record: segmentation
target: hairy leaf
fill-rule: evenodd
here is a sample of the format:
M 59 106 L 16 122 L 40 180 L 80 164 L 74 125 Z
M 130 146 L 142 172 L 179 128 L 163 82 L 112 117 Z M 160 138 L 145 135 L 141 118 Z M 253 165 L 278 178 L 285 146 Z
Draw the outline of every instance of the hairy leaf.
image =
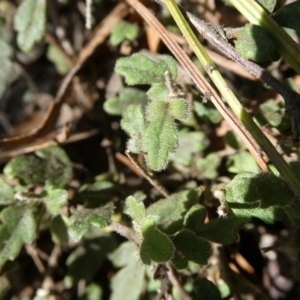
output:
M 151 215 L 157 217 L 158 228 L 169 235 L 173 234 L 182 229 L 184 218 L 185 215 L 190 208 L 199 201 L 199 196 L 195 190 L 191 190 L 189 191 L 182 191 L 169 197 L 165 199 L 160 200 L 156 202 L 146 209 L 146 215 L 149 216 Z
M 134 88 L 124 88 L 117 97 L 113 97 L 106 100 L 103 106 L 104 109 L 108 114 L 113 115 L 123 115 L 126 109 L 131 105 L 136 105 L 141 104 L 139 105 L 145 106 L 147 101 L 147 97 L 145 93 L 145 92 L 142 91 Z
M 150 264 L 151 261 L 158 262 L 165 262 L 172 258 L 174 254 L 175 248 L 172 242 L 168 236 L 156 228 L 157 223 L 154 217 L 149 216 L 144 219 L 142 224 L 142 228 L 141 228 L 144 239 L 141 245 L 140 250 L 140 257 L 144 264 Z
M 66 203 L 68 199 L 68 193 L 66 190 L 60 189 L 54 189 L 53 187 L 49 186 L 46 189 L 46 196 L 43 197 L 43 201 L 45 204 L 47 208 L 48 212 L 49 212 L 54 215 L 56 215 L 60 213 L 62 208 Z
M 81 238 L 87 231 L 91 226 L 96 226 L 102 228 L 108 225 L 109 220 L 114 210 L 114 206 L 112 202 L 111 202 L 101 207 L 92 209 L 84 208 L 77 211 L 71 216 L 70 220 L 69 235 L 72 240 L 76 242 L 80 240 Z
M 127 206 L 126 212 L 131 218 L 132 219 L 135 226 L 135 230 L 139 231 L 140 230 L 140 226 L 142 223 L 142 222 L 146 215 L 145 212 L 145 207 L 143 202 L 138 202 L 134 197 L 130 196 L 126 198 L 126 208 Z
M 118 73 L 124 76 L 127 84 L 131 85 L 142 84 L 146 84 L 161 83 L 165 81 L 165 72 L 169 71 L 173 80 L 175 81 L 177 77 L 177 68 L 175 60 L 169 56 L 160 56 L 160 58 L 155 61 L 144 55 L 139 53 L 138 53 L 126 58 L 122 58 L 117 61 L 115 69 Z
M 18 33 L 17 38 L 17 42 L 20 48 L 25 52 L 29 52 L 33 47 L 35 43 L 40 41 L 43 37 L 45 33 L 46 15 L 46 0 L 24 0 L 19 6 L 15 15 L 14 22 L 14 28 Z
M 217 169 L 219 166 L 221 162 L 221 157 L 216 153 L 211 153 L 206 156 L 207 157 L 201 158 L 199 158 L 196 162 L 196 166 L 200 174 L 200 176 L 205 178 L 212 179 L 216 178 L 216 177 L 218 174 Z
M 126 21 L 122 20 L 113 28 L 111 34 L 110 39 L 110 43 L 114 46 L 116 46 L 120 44 L 124 41 L 126 40 L 133 41 L 137 38 L 139 30 L 138 26 L 136 24 L 132 24 Z
M 276 5 L 277 0 L 257 0 L 257 1 L 267 12 L 271 13 L 274 9 Z
M 255 160 L 252 155 L 248 152 L 242 152 L 234 154 L 232 157 L 231 156 L 228 160 L 226 164 L 227 164 L 227 168 L 229 172 L 234 173 L 239 173 L 247 171 L 252 172 L 258 172 L 259 168 Z
M 144 113 L 143 109 L 141 105 L 130 105 L 125 111 L 123 115 L 123 117 L 121 121 L 121 126 L 122 128 L 130 137 L 127 144 L 127 149 L 131 151 L 129 152 L 136 153 L 140 153 L 141 151 L 142 136 L 144 131 L 146 127 L 146 121 L 145 123 Z
M 8 260 L 13 260 L 18 254 L 22 247 L 26 243 L 31 243 L 35 237 L 36 227 L 36 222 L 34 216 L 34 206 L 9 206 L 1 211 L 0 216 L 1 221 L 0 230 L 0 264 Z
M 15 193 L 13 187 L 6 182 L 3 178 L 0 178 L 0 205 L 9 205 L 15 203 L 16 201 L 14 198 Z
M 172 260 L 175 267 L 180 269 L 184 266 L 185 269 L 188 265 L 188 261 L 190 261 L 203 265 L 207 264 L 207 261 L 210 255 L 210 243 L 202 239 L 197 237 L 193 231 L 187 229 L 183 229 L 173 238 L 173 242 L 176 248 L 176 256 Z

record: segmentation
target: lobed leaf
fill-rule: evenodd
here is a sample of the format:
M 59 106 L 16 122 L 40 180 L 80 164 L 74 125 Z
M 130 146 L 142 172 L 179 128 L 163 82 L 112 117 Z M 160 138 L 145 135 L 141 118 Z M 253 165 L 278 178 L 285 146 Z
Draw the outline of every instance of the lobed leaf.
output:
M 124 41 L 126 40 L 133 41 L 137 38 L 139 30 L 138 26 L 136 24 L 132 24 L 124 20 L 121 20 L 112 30 L 110 38 L 110 43 L 114 46 L 116 46 L 120 44 Z
M 177 77 L 177 68 L 175 60 L 169 56 L 160 56 L 156 61 L 142 54 L 138 53 L 131 56 L 132 57 L 122 58 L 118 59 L 115 67 L 115 71 L 124 76 L 127 84 L 131 85 L 142 84 L 146 84 L 161 83 L 165 81 L 165 72 L 169 71 L 173 80 L 175 81 Z
M 81 238 L 88 230 L 92 226 L 96 226 L 102 228 L 108 225 L 111 215 L 113 214 L 114 206 L 112 202 L 111 202 L 101 207 L 92 209 L 84 208 L 77 211 L 70 217 L 69 236 L 73 241 L 78 242 Z
M 142 232 L 144 239 L 141 245 L 140 250 L 140 257 L 144 264 L 150 264 L 151 261 L 158 262 L 165 262 L 172 258 L 174 254 L 175 248 L 172 242 L 168 236 L 156 228 L 156 222 L 155 218 L 151 216 L 147 216 L 144 220 L 142 224 Z

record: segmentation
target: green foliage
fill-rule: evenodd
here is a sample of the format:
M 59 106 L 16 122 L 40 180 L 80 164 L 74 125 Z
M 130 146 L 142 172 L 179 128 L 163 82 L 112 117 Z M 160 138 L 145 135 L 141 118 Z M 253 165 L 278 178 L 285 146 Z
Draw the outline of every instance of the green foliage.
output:
M 68 231 L 69 223 L 69 219 L 66 217 L 62 215 L 57 215 L 51 219 L 51 224 L 50 228 L 51 232 L 52 240 L 54 243 L 61 244 L 67 243 L 69 239 Z
M 88 209 L 90 208 L 83 208 L 74 212 L 70 219 L 69 234 L 70 238 L 74 241 L 79 241 L 82 237 L 92 226 L 96 226 L 100 228 L 107 226 L 114 209 L 114 206 L 112 202 L 111 202 L 98 208 Z
M 172 242 L 168 236 L 159 230 L 157 228 L 157 222 L 155 218 L 151 216 L 145 218 L 142 224 L 141 229 L 144 239 L 141 245 L 140 250 L 140 257 L 144 264 L 150 264 L 151 261 L 158 262 L 165 262 L 169 260 L 174 256 L 175 248 Z
M 0 214 L 1 225 L 0 226 L 0 264 L 4 263 L 7 260 L 13 260 L 18 254 L 22 247 L 26 243 L 30 243 L 34 240 L 36 232 L 36 222 L 34 216 L 35 206 L 21 205 L 19 206 L 10 206 L 2 210 Z
M 24 0 L 19 6 L 15 15 L 14 22 L 14 29 L 18 32 L 17 39 L 17 43 L 21 50 L 25 52 L 29 52 L 33 47 L 35 43 L 41 41 L 44 36 L 45 32 L 46 16 L 46 0 Z
M 78 299 L 81 300 L 101 300 L 102 298 L 102 294 L 103 294 L 101 286 L 95 283 L 90 283 L 86 288 L 83 295 Z
M 245 218 L 249 220 L 253 217 L 259 218 L 265 222 L 271 224 L 278 220 L 280 220 L 287 214 L 292 218 L 298 215 L 299 217 L 300 209 L 300 205 L 287 185 L 283 180 L 270 173 L 254 173 L 246 172 L 237 175 L 228 185 L 226 188 L 226 198 L 235 215 L 240 218 Z
M 193 285 L 193 289 L 195 294 L 195 298 L 194 296 L 193 299 L 198 300 L 220 300 L 222 299 L 220 291 L 218 289 L 212 282 L 205 278 L 199 278 L 194 281 Z
M 96 273 L 99 269 L 103 262 L 107 254 L 111 252 L 115 249 L 116 245 L 116 241 L 112 237 L 99 232 L 92 232 L 91 234 L 86 236 L 82 244 L 75 249 L 69 256 L 67 260 L 68 271 L 66 276 L 64 279 L 65 284 L 69 287 L 76 286 L 80 280 L 84 280 L 89 281 Z
M 214 179 L 217 175 L 217 169 L 219 166 L 221 162 L 221 157 L 216 153 L 210 153 L 204 158 L 199 158 L 196 163 L 196 166 L 200 174 L 200 176 L 209 179 Z
M 177 68 L 175 60 L 169 56 L 162 56 L 156 61 L 153 60 L 146 56 L 142 54 L 135 54 L 130 57 L 126 58 L 122 58 L 117 61 L 115 68 L 116 72 L 124 76 L 127 84 L 131 85 L 142 84 L 150 84 L 161 83 L 165 81 L 165 72 L 168 71 L 170 72 L 172 80 L 176 81 L 177 75 Z
M 146 216 L 144 204 L 142 202 L 138 202 L 133 196 L 130 196 L 126 198 L 126 206 L 127 208 L 126 213 L 130 216 L 132 220 L 136 231 L 139 232 L 140 232 L 142 223 Z
M 274 9 L 276 5 L 277 0 L 257 0 L 258 3 L 267 11 L 271 13 Z
M 73 176 L 72 167 L 71 162 L 65 152 L 61 148 L 57 147 L 52 147 L 37 151 L 36 151 L 34 155 L 32 154 L 25 156 L 21 156 L 13 158 L 5 167 L 4 172 L 9 178 L 17 178 L 26 185 L 28 184 L 46 182 L 53 186 L 58 188 L 66 186 L 69 183 Z
M 273 43 L 267 35 L 265 31 L 262 27 L 256 25 L 250 24 L 246 24 L 245 26 L 231 31 L 232 36 L 236 37 L 234 42 L 236 50 L 242 57 L 259 62 L 267 61 L 271 61 L 275 50 Z
M 189 166 L 191 163 L 193 154 L 196 153 L 202 152 L 206 148 L 208 143 L 206 135 L 204 133 L 199 131 L 195 132 L 190 132 L 186 130 L 180 130 L 178 133 L 179 144 L 177 149 L 175 153 L 170 156 L 170 160 L 176 164 L 176 165 L 180 164 L 184 166 Z
M 43 202 L 45 203 L 47 209 L 52 215 L 56 215 L 60 213 L 62 208 L 65 204 L 66 203 L 68 198 L 68 194 L 66 190 L 60 189 L 54 189 L 51 187 L 47 187 L 46 190 L 46 194 L 43 198 Z
M 188 260 L 202 265 L 207 264 L 207 261 L 210 255 L 210 243 L 202 239 L 197 237 L 193 231 L 187 229 L 183 229 L 178 233 L 174 236 L 173 242 L 176 248 L 176 256 L 172 260 L 174 266 L 178 269 L 182 269 L 188 267 Z
M 131 105 L 136 105 L 141 104 L 139 105 L 145 106 L 147 99 L 145 92 L 139 90 L 134 88 L 123 88 L 120 93 L 119 96 L 110 98 L 106 100 L 103 107 L 105 111 L 111 115 L 123 115 L 125 110 Z
M 149 206 L 146 210 L 146 215 L 156 216 L 157 220 L 158 228 L 169 235 L 173 234 L 182 229 L 183 225 L 184 217 L 188 210 L 194 205 L 198 203 L 199 196 L 196 191 L 192 190 L 188 191 L 183 191 L 172 195 L 166 199 L 162 199 L 156 202 Z
M 238 174 L 239 173 L 248 171 L 251 172 L 258 172 L 259 168 L 255 160 L 251 154 L 247 152 L 239 152 L 241 153 L 236 153 L 235 155 L 228 159 L 227 163 L 228 171 L 232 173 Z
M 127 143 L 127 148 L 130 152 L 135 153 L 140 153 L 142 147 L 141 142 L 142 144 L 142 135 L 146 127 L 146 121 L 145 121 L 143 109 L 141 105 L 130 105 L 125 111 L 123 115 L 123 117 L 121 121 L 121 126 L 122 128 L 130 137 Z
M 7 205 L 12 204 L 15 202 L 14 197 L 15 193 L 13 187 L 6 182 L 3 178 L 0 178 L 0 205 Z
M 217 109 L 210 104 L 208 103 L 204 104 L 200 102 L 196 101 L 195 103 L 194 101 L 195 110 L 196 114 L 201 118 L 207 119 L 208 120 L 212 123 L 214 124 L 218 124 L 222 119 L 222 116 Z
M 12 54 L 12 49 L 6 41 L 1 38 L 0 39 L 0 50 L 1 48 L 0 55 L 0 63 L 1 67 L 0 72 L 0 97 L 2 96 L 5 90 L 6 85 L 8 82 L 13 73 L 13 65 L 10 59 L 10 58 Z
M 110 299 L 115 300 L 121 299 L 128 300 L 138 300 L 142 291 L 144 283 L 145 275 L 145 268 L 138 260 L 134 255 L 134 254 L 137 249 L 135 245 L 129 242 L 123 242 L 119 248 L 109 255 L 110 260 L 113 262 L 114 266 L 122 269 L 115 274 L 111 281 L 111 286 L 112 294 Z
M 56 69 L 58 73 L 63 75 L 67 73 L 69 71 L 70 67 L 66 60 L 65 56 L 62 53 L 58 48 L 53 45 L 49 45 L 46 56 L 47 56 L 48 60 L 52 62 L 55 66 Z
M 296 30 L 300 29 L 299 19 L 300 15 L 300 3 L 299 1 L 295 1 L 286 5 L 279 9 L 274 13 L 273 17 L 281 26 L 289 28 Z
M 177 89 L 173 82 L 177 76 L 177 68 L 175 60 L 168 56 L 163 56 L 155 61 L 141 54 L 135 54 L 128 58 L 119 59 L 116 64 L 115 70 L 124 76 L 127 84 L 154 84 L 147 93 L 152 101 L 147 106 L 144 118 L 141 109 L 137 106 L 130 106 L 125 112 L 121 124 L 122 128 L 131 136 L 128 142 L 128 148 L 131 152 L 136 153 L 144 152 L 147 163 L 150 169 L 157 171 L 163 170 L 166 166 L 172 153 L 176 150 L 178 143 L 178 139 L 175 120 L 183 121 L 187 119 L 190 112 L 190 108 L 188 102 L 183 98 L 179 96 L 178 92 L 174 93 L 173 89 Z
M 116 46 L 120 44 L 124 41 L 126 40 L 133 41 L 137 38 L 139 30 L 138 26 L 136 24 L 132 24 L 126 21 L 122 20 L 113 28 L 111 34 L 110 39 L 110 43 L 114 46 Z
M 262 104 L 261 104 L 259 109 L 261 113 L 264 118 L 270 125 L 275 127 L 280 125 L 283 119 L 284 115 L 284 113 L 280 106 L 273 101 L 275 100 L 269 100 Z

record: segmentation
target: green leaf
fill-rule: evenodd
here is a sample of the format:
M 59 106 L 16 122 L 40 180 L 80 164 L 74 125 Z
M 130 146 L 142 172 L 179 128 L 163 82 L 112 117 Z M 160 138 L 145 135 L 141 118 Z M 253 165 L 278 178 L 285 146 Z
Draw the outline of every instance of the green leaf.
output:
M 3 178 L 0 178 L 0 205 L 9 205 L 15 203 L 16 201 L 14 198 L 15 192 L 12 186 L 7 183 Z
M 68 242 L 69 237 L 68 233 L 69 219 L 66 217 L 62 215 L 58 215 L 53 218 L 52 218 L 50 227 L 52 239 L 53 242 L 59 244 L 64 244 Z
M 200 102 L 196 101 L 195 100 L 194 105 L 195 111 L 198 116 L 205 119 L 209 120 L 210 122 L 214 124 L 218 124 L 222 119 L 223 118 L 222 116 L 217 109 L 213 106 L 209 102 L 204 104 Z
M 111 202 L 101 207 L 90 209 L 86 208 L 82 208 L 82 209 L 75 212 L 70 218 L 69 236 L 73 241 L 78 242 L 81 238 L 88 230 L 92 226 L 96 226 L 100 228 L 107 226 L 110 218 L 113 213 L 114 206 Z
M 100 236 L 93 238 L 84 240 L 83 244 L 79 245 L 69 256 L 66 262 L 68 269 L 67 275 L 65 276 L 64 281 L 68 288 L 78 285 L 77 284 L 80 280 L 89 281 L 92 279 L 99 270 L 102 264 L 108 253 L 112 252 L 116 247 L 116 243 L 114 238 L 110 236 Z
M 299 19 L 300 15 L 300 3 L 299 1 L 295 1 L 284 6 L 279 9 L 274 13 L 273 17 L 281 26 L 289 28 L 296 30 L 300 29 Z
M 59 74 L 63 75 L 67 73 L 70 69 L 70 65 L 68 64 L 66 59 L 64 55 L 62 54 L 61 50 L 57 47 L 53 45 L 49 45 L 48 48 L 46 56 L 47 56 L 48 60 L 52 62 L 54 64 L 56 69 Z
M 46 0 L 23 0 L 19 6 L 15 15 L 14 20 L 14 29 L 18 32 L 17 39 L 17 43 L 21 50 L 25 52 L 29 52 L 33 47 L 35 43 L 41 41 L 44 36 L 45 32 L 46 18 Z
M 227 168 L 229 172 L 234 173 L 239 173 L 247 171 L 252 172 L 257 172 L 260 170 L 255 160 L 251 154 L 247 152 L 241 152 L 235 154 L 227 160 Z
M 142 224 L 142 228 L 141 228 L 144 239 L 141 245 L 140 250 L 140 257 L 144 264 L 150 264 L 151 261 L 158 262 L 165 262 L 172 258 L 174 254 L 175 248 L 173 244 L 168 236 L 157 229 L 156 226 L 157 224 L 155 218 L 151 216 L 147 216 L 144 220 Z
M 193 229 L 197 236 L 209 241 L 220 244 L 226 245 L 234 243 L 238 240 L 238 232 L 244 225 L 248 220 L 247 218 L 243 217 L 238 217 L 232 214 L 225 217 L 220 217 L 200 226 L 195 230 L 195 226 Z
M 271 13 L 274 9 L 276 5 L 277 0 L 257 0 L 257 1 L 267 12 Z
M 183 229 L 173 238 L 173 242 L 176 248 L 176 256 L 172 260 L 175 267 L 181 269 L 185 264 L 185 268 L 188 266 L 188 260 L 198 264 L 203 265 L 207 264 L 207 261 L 210 256 L 210 251 L 211 247 L 209 242 L 197 237 L 193 231 L 187 229 Z
M 284 116 L 284 112 L 282 110 L 281 112 L 281 107 L 273 100 L 269 100 L 259 106 L 259 109 L 262 115 L 267 122 L 272 126 L 278 126 L 280 125 L 282 121 Z
M 51 185 L 58 188 L 66 186 L 71 181 L 73 174 L 71 162 L 66 154 L 64 150 L 58 147 L 50 147 L 45 149 L 37 151 L 33 154 L 25 156 L 16 157 L 12 159 L 4 168 L 4 172 L 8 177 L 13 178 L 17 178 L 23 183 L 27 185 L 33 183 L 47 182 Z
M 112 293 L 110 297 L 111 300 L 136 300 L 140 299 L 140 295 L 143 289 L 144 284 L 145 272 L 145 268 L 138 260 L 133 254 L 137 251 L 137 247 L 133 243 L 129 242 L 123 242 L 119 248 L 112 253 L 109 257 L 110 259 L 116 267 L 123 267 L 117 274 L 112 277 L 110 286 L 111 286 Z
M 78 299 L 81 300 L 101 300 L 103 294 L 101 286 L 96 283 L 90 283 L 85 289 L 84 294 Z
M 126 109 L 131 105 L 136 105 L 141 104 L 139 105 L 145 106 L 147 101 L 147 97 L 145 92 L 134 88 L 125 88 L 120 92 L 119 96 L 110 98 L 105 101 L 103 107 L 106 112 L 111 115 L 123 115 Z
M 145 207 L 143 202 L 138 202 L 134 197 L 130 196 L 128 197 L 127 197 L 125 202 L 127 207 L 126 212 L 131 218 L 134 222 L 134 224 L 138 226 L 138 229 L 142 222 L 146 215 L 145 212 Z
M 272 61 L 272 57 L 274 53 L 275 49 L 273 44 L 271 40 L 266 33 L 263 28 L 257 25 L 250 24 L 248 23 L 243 27 L 233 30 L 233 34 L 236 39 L 234 40 L 236 50 L 242 57 L 259 62 Z
M 207 211 L 206 211 L 205 207 L 200 204 L 195 204 L 190 208 L 185 216 L 184 221 L 184 227 L 193 231 L 197 232 L 198 228 L 202 226 L 207 215 Z
M 53 187 L 49 186 L 47 187 L 46 188 L 46 195 L 47 196 L 43 197 L 43 201 L 45 204 L 49 213 L 53 215 L 56 215 L 60 213 L 63 206 L 67 203 L 68 197 L 68 193 L 66 190 L 60 189 L 54 189 Z
M 204 158 L 199 158 L 196 162 L 196 166 L 200 174 L 200 176 L 209 179 L 215 179 L 217 176 L 218 175 L 217 170 L 221 162 L 221 157 L 216 153 L 210 153 Z
M 161 56 L 155 61 L 146 56 L 142 54 L 137 53 L 132 55 L 131 57 L 124 58 L 120 58 L 117 62 L 115 68 L 116 72 L 124 76 L 127 84 L 131 85 L 142 84 L 147 84 L 160 83 L 165 82 L 165 72 L 169 71 L 171 75 L 173 81 L 175 81 L 177 77 L 177 66 L 175 61 L 172 57 L 168 56 Z
M 208 279 L 204 278 L 199 278 L 194 281 L 193 288 L 195 295 L 193 298 L 195 300 L 222 300 L 221 294 L 217 287 L 210 281 Z
M 190 110 L 189 105 L 186 99 L 185 99 L 180 98 L 170 99 L 168 111 L 171 116 L 175 119 L 182 121 L 186 120 L 189 116 L 189 114 Z
M 34 240 L 35 236 L 36 228 L 36 224 L 34 216 L 34 206 L 9 206 L 1 211 L 0 216 L 1 221 L 0 230 L 0 264 L 5 262 L 7 260 L 13 260 L 18 254 L 22 247 L 26 243 L 30 243 Z
M 121 121 L 121 126 L 122 128 L 130 137 L 127 144 L 127 148 L 130 152 L 135 153 L 140 153 L 142 145 L 141 146 L 143 133 L 146 127 L 146 121 L 145 123 L 144 113 L 143 109 L 141 105 L 130 105 L 125 111 L 123 115 L 123 117 Z
M 188 105 L 186 101 L 182 99 L 174 99 L 169 102 L 159 101 L 153 101 L 148 105 L 146 114 L 150 123 L 147 127 L 142 138 L 142 150 L 147 154 L 146 159 L 149 166 L 152 170 L 159 171 L 165 168 L 171 153 L 174 152 L 178 144 L 178 137 L 173 117 L 174 118 L 183 118 L 187 117 Z
M 0 73 L 0 97 L 2 96 L 5 90 L 6 86 L 14 72 L 13 67 L 13 65 L 10 58 L 11 58 L 12 52 L 13 51 L 10 45 L 0 38 L 0 50 L 1 48 L 0 55 L 0 66 L 1 64 Z
M 114 46 L 116 46 L 120 44 L 124 41 L 126 40 L 133 41 L 137 38 L 139 30 L 138 26 L 136 24 L 132 24 L 126 21 L 122 20 L 113 28 L 111 34 L 110 39 L 110 43 Z
M 277 220 L 282 219 L 285 209 L 289 210 L 291 206 L 295 205 L 295 199 L 293 193 L 283 180 L 270 173 L 254 173 L 246 172 L 237 175 L 226 187 L 226 198 L 230 207 L 237 216 L 248 218 L 255 217 L 259 218 L 267 223 L 273 223 Z
M 170 160 L 171 160 L 176 164 L 181 164 L 185 166 L 189 166 L 192 160 L 192 156 L 194 152 L 195 153 L 201 152 L 206 148 L 208 143 L 207 140 L 206 135 L 202 132 L 196 131 L 198 132 L 189 132 L 185 130 L 181 130 L 178 134 L 179 142 L 178 147 L 175 153 L 170 156 Z
M 151 99 L 150 100 L 162 101 L 166 102 L 169 101 L 170 93 L 170 92 L 165 83 L 164 82 L 162 83 L 153 84 L 147 92 L 147 96 Z
M 187 212 L 194 204 L 198 203 L 200 195 L 199 196 L 195 190 L 191 190 L 187 191 L 182 191 L 169 197 L 165 199 L 160 200 L 151 205 L 146 210 L 146 216 L 153 216 L 157 217 L 158 228 L 169 235 L 173 234 L 182 229 L 183 225 L 184 217 Z

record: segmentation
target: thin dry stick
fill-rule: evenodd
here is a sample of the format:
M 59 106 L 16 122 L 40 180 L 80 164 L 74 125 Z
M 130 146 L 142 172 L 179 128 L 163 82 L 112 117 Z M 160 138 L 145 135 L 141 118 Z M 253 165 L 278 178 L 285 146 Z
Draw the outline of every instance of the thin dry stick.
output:
M 241 122 L 225 105 L 217 93 L 207 81 L 203 75 L 196 67 L 185 53 L 179 46 L 170 36 L 168 32 L 164 27 L 146 7 L 137 0 L 126 0 L 145 20 L 148 23 L 155 28 L 161 38 L 175 57 L 190 75 L 193 80 L 200 91 L 204 94 L 210 95 L 210 99 L 221 114 L 243 141 L 254 158 L 263 171 L 267 172 L 270 170 L 262 157 L 262 150 L 257 143 L 249 133 Z
M 140 172 L 143 177 L 148 180 L 149 183 L 154 187 L 166 198 L 168 198 L 170 195 L 168 191 L 156 180 L 149 176 L 142 166 L 140 166 L 138 162 L 132 157 L 129 150 L 126 150 L 125 153 L 128 157 L 130 160 Z

